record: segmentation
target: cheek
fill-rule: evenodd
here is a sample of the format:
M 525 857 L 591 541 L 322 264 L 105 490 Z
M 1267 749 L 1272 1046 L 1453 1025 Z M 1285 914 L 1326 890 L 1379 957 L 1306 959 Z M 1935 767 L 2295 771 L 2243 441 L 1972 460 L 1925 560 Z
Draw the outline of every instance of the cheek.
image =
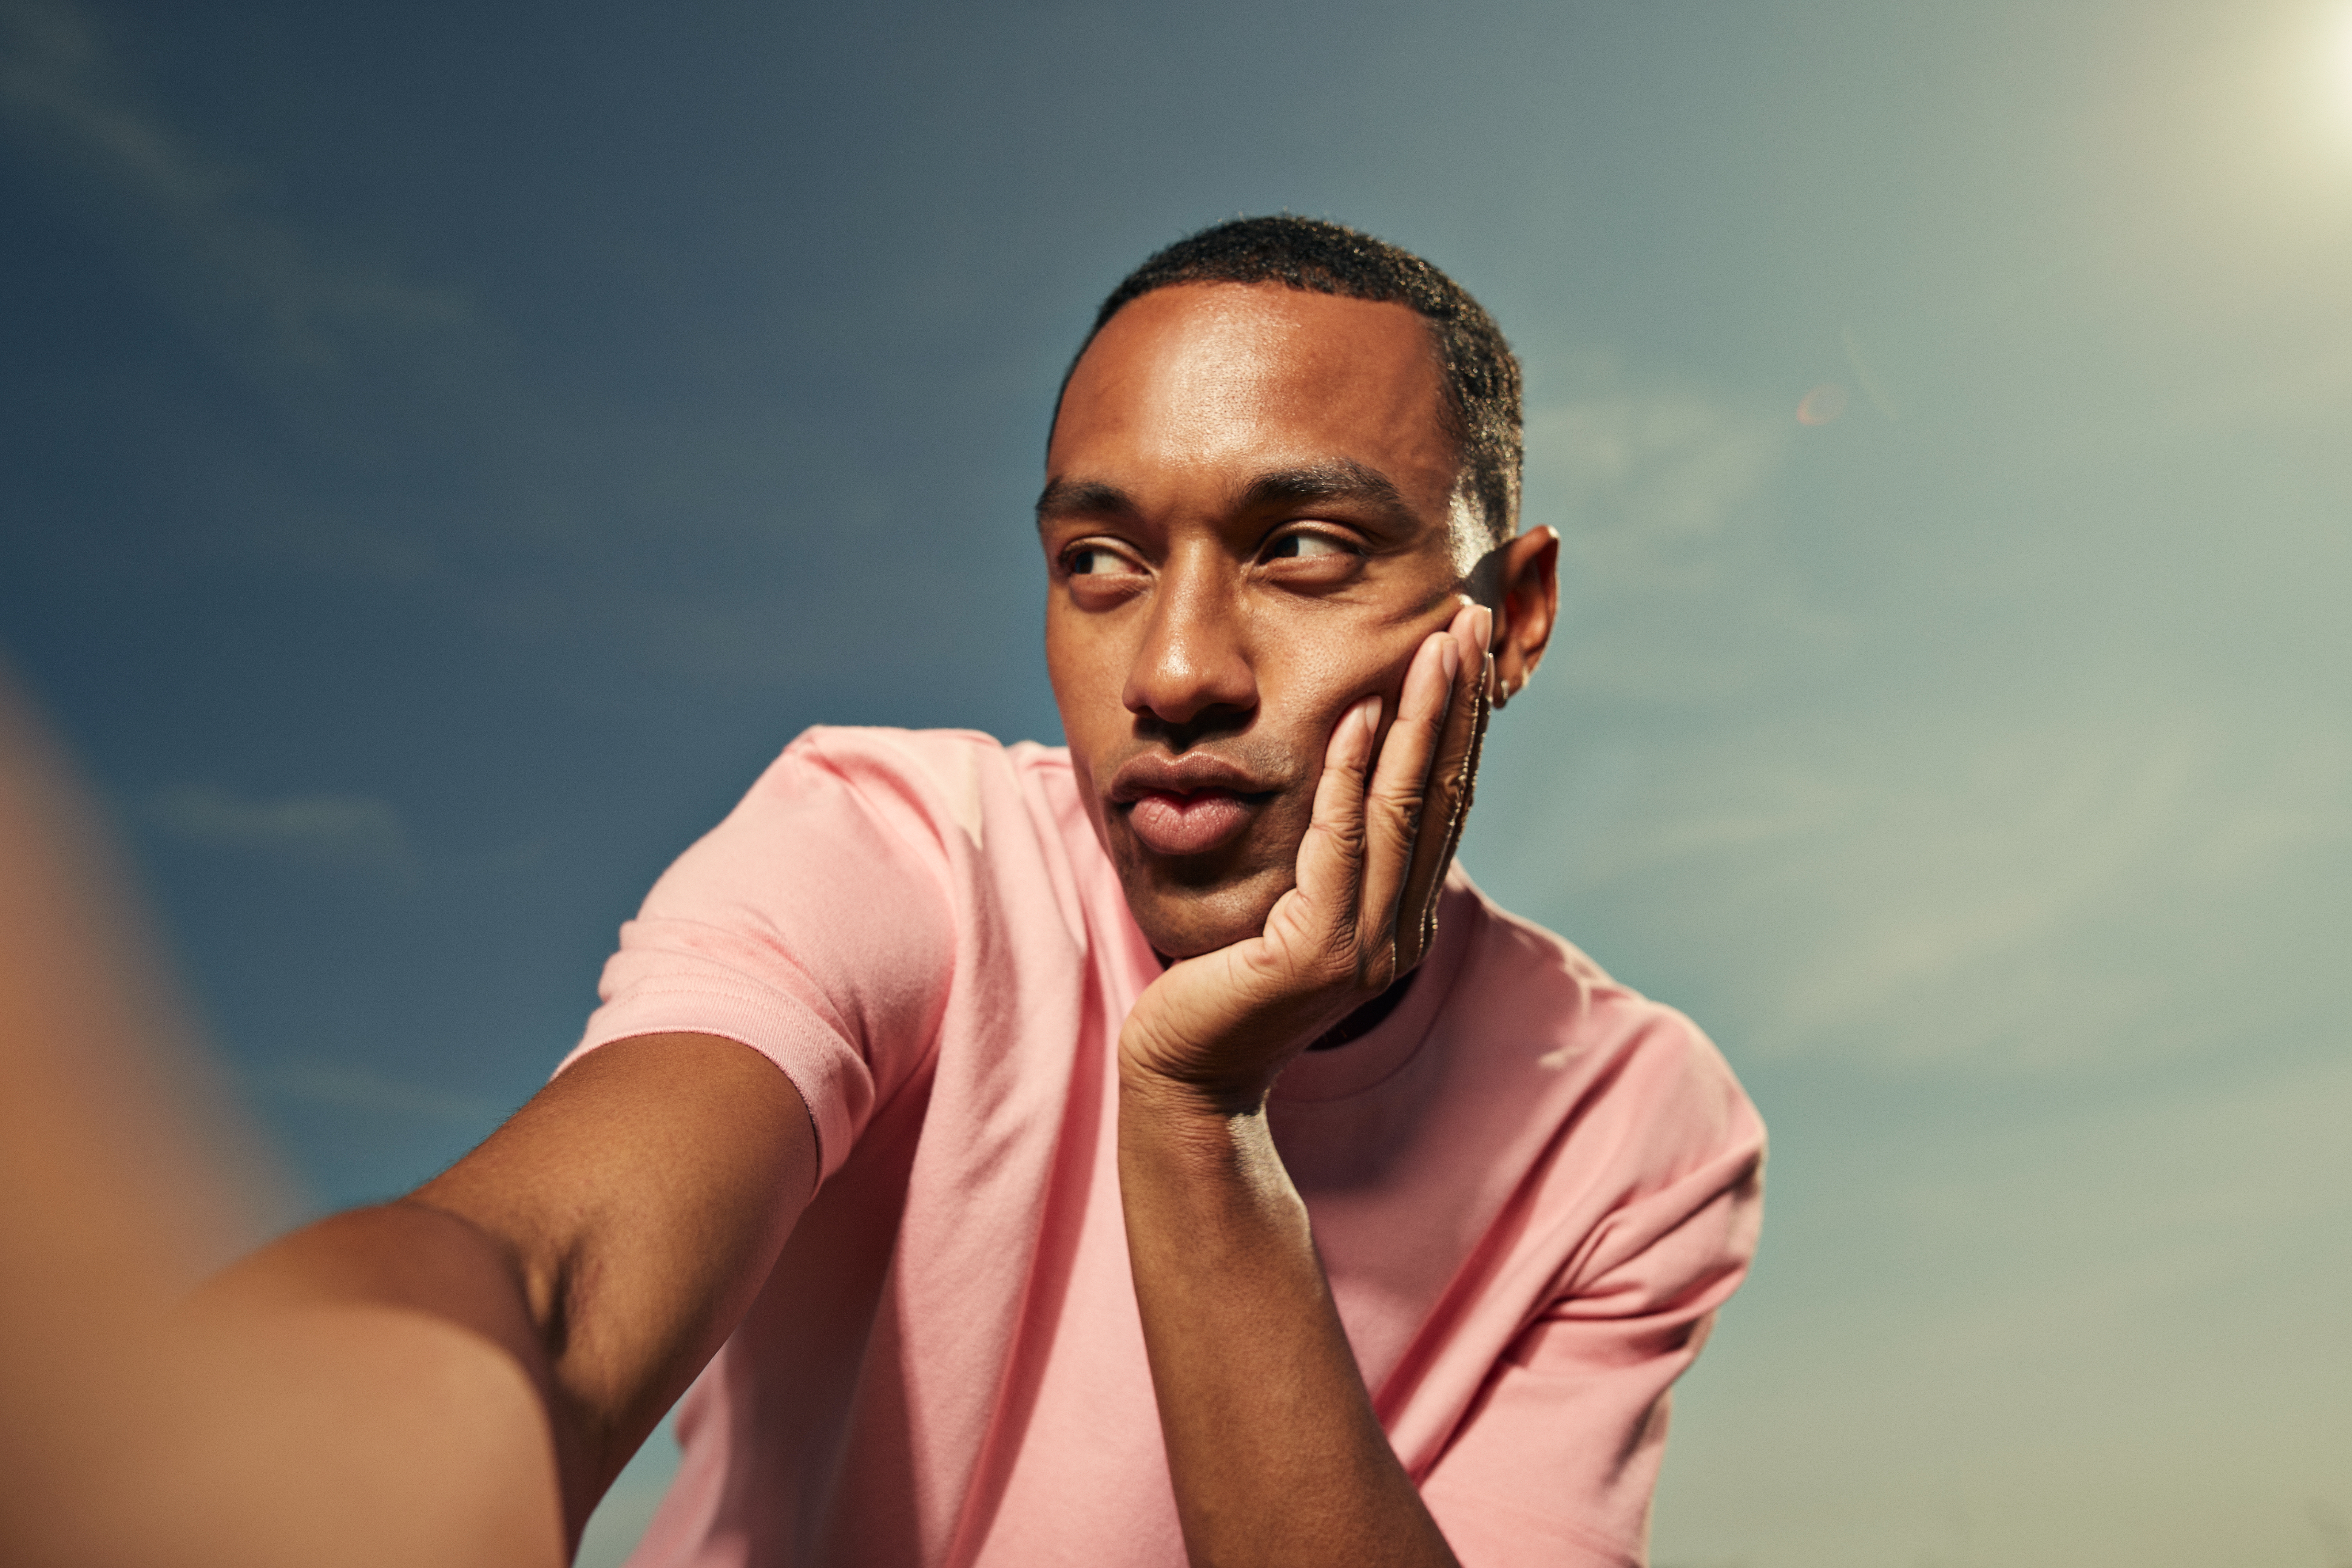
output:
M 1124 669 L 1118 650 L 1097 618 L 1062 614 L 1049 608 L 1046 624 L 1045 650 L 1048 677 L 1074 758 L 1084 767 L 1090 751 L 1126 735 L 1128 725 L 1123 701 Z
M 1067 606 L 1057 600 L 1049 601 L 1045 622 L 1045 650 L 1049 679 L 1059 699 L 1065 692 L 1075 694 L 1087 684 L 1087 676 L 1099 662 L 1091 628 L 1085 618 L 1070 614 Z
M 1279 686 L 1285 694 L 1282 704 L 1287 711 L 1286 727 L 1312 731 L 1318 741 L 1326 741 L 1352 704 L 1371 694 L 1382 697 L 1382 730 L 1393 716 L 1397 698 L 1414 653 L 1432 627 L 1408 623 L 1344 628 L 1342 635 L 1293 640 L 1286 652 Z

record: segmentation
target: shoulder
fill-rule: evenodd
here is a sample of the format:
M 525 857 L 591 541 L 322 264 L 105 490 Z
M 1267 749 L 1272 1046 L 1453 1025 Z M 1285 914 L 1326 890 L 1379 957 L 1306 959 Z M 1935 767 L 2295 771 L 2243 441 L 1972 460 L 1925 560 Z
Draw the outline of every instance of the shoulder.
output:
M 1503 910 L 1463 879 L 1456 901 L 1472 929 L 1450 1001 L 1464 1018 L 1475 1020 L 1479 1051 L 1499 1056 L 1514 1074 L 1545 1086 L 1548 1099 L 1591 1134 L 1611 1128 L 1640 1185 L 1668 1179 L 1728 1156 L 1761 1160 L 1763 1122 L 1719 1048 L 1691 1017 L 1612 977 L 1578 945 L 1536 923 Z
M 983 777 L 1010 772 L 1009 748 L 982 731 L 960 730 L 911 730 L 882 727 L 814 726 L 801 732 L 786 747 L 761 782 L 788 781 L 794 773 L 814 772 L 835 777 L 856 787 L 950 799 L 969 791 Z
M 929 867 L 956 909 L 970 913 L 985 905 L 1031 919 L 1050 905 L 1064 924 L 1080 925 L 1101 854 L 1077 790 L 1066 750 L 1024 742 L 1009 745 L 974 731 L 818 727 L 794 739 L 737 811 L 751 822 L 722 828 L 756 844 L 774 843 L 855 817 L 860 830 L 885 837 Z
M 1009 746 L 984 732 L 963 730 L 912 730 L 876 727 L 815 726 L 795 736 L 748 792 L 721 829 L 730 837 L 808 826 L 811 818 L 846 813 L 879 821 L 925 853 L 977 851 L 989 844 L 992 826 L 1055 812 L 1055 797 L 1072 795 L 1066 751 L 1024 742 Z
M 1575 1221 L 1557 1228 L 1578 1238 L 1556 1277 L 1562 1300 L 1600 1290 L 1616 1310 L 1646 1311 L 1670 1302 L 1715 1302 L 1735 1287 L 1754 1250 L 1760 1216 L 1766 1133 L 1763 1121 L 1713 1040 L 1686 1015 L 1616 980 L 1578 947 L 1549 931 L 1498 909 L 1480 895 L 1469 922 L 1476 928 L 1449 1001 L 1482 1023 L 1474 1048 L 1539 1126 L 1545 1147 L 1530 1180 L 1530 1202 Z
M 808 771 L 822 772 L 877 800 L 898 799 L 968 830 L 992 811 L 1019 801 L 1069 792 L 1071 774 L 1066 750 L 1024 742 L 1009 745 L 983 732 L 967 730 L 912 730 L 879 727 L 815 726 L 796 736 L 763 779 L 788 787 L 793 774 Z

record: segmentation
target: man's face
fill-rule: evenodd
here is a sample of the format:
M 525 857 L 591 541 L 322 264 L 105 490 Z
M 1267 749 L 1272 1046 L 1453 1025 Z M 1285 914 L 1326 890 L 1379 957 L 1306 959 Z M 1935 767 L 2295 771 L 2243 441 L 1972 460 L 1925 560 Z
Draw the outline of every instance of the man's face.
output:
M 1188 957 L 1255 935 L 1292 879 L 1326 745 L 1339 719 L 1364 695 L 1381 694 L 1385 721 L 1419 643 L 1469 602 L 1464 581 L 1490 541 L 1457 489 L 1457 456 L 1443 425 L 1444 383 L 1426 323 L 1407 308 L 1261 285 L 1212 284 L 1163 288 L 1126 305 L 1087 348 L 1068 383 L 1050 443 L 1038 523 L 1050 574 L 1046 638 L 1049 668 L 1084 799 L 1142 931 L 1163 955 Z

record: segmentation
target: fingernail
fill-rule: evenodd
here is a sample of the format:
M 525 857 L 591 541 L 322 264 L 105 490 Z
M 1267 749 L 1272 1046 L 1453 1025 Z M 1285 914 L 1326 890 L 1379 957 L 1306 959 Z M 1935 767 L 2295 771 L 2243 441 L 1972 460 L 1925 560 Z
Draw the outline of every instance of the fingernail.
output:
M 1462 657 L 1459 646 L 1452 637 L 1446 637 L 1441 641 L 1439 657 L 1444 676 L 1449 687 L 1457 682 L 1462 662 Z
M 1475 640 L 1482 649 L 1490 647 L 1492 643 L 1493 614 L 1491 607 L 1481 605 L 1475 609 L 1472 628 Z
M 1359 708 L 1367 734 L 1376 736 L 1382 710 L 1381 700 L 1377 694 L 1367 699 Z

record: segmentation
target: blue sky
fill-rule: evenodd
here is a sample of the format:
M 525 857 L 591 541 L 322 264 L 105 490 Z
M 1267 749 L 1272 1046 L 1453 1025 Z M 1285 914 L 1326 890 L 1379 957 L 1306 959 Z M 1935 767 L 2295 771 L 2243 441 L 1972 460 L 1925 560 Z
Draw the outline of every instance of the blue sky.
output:
M 2352 893 L 2352 9 L 2317 3 L 891 6 L 0 4 L 0 642 L 83 757 L 133 843 L 215 1040 L 316 1208 L 398 1190 L 465 1149 L 531 1090 L 577 1031 L 614 931 L 655 874 L 808 722 L 949 723 L 1052 739 L 1028 509 L 1054 384 L 1098 296 L 1151 247 L 1222 216 L 1282 208 L 1343 218 L 1430 255 L 1490 305 L 1528 367 L 1528 517 L 1563 529 L 1568 621 L 1542 679 L 1498 724 L 1465 860 L 1486 886 L 1717 1036 L 1774 1126 L 1770 1219 L 1758 1270 L 1684 1392 L 1656 1527 L 1662 1566 L 2330 1564 L 2352 1551 L 2352 1363 L 2339 1342 L 2352 1267 L 2352 1012 L 2341 980 Z M 594 1548 L 608 1553 L 650 1483 L 642 1471 Z

